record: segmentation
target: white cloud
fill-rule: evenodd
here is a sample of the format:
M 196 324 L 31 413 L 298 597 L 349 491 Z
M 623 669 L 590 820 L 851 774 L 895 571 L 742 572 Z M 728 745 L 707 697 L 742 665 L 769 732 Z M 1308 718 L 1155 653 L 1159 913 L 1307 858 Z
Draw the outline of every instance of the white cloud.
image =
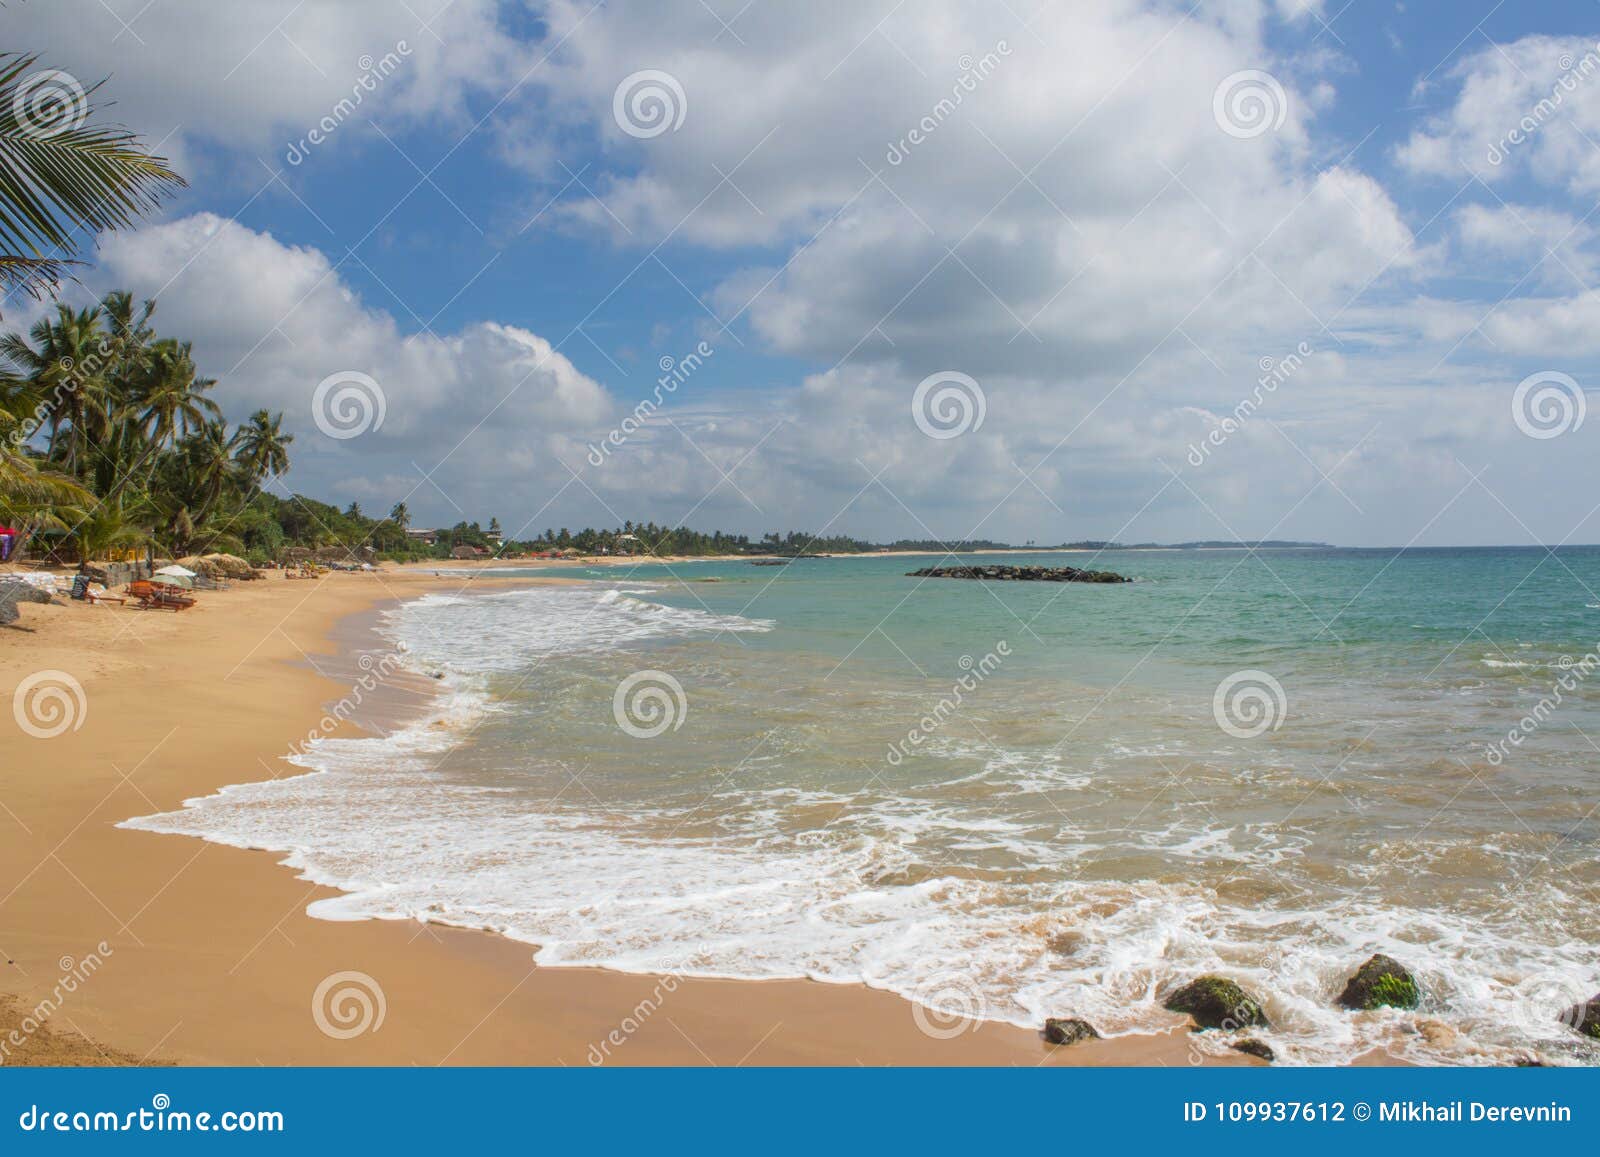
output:
M 1591 38 L 1532 35 L 1507 44 L 1495 44 L 1464 57 L 1446 73 L 1446 80 L 1458 86 L 1451 104 L 1416 130 L 1395 154 L 1402 165 L 1419 174 L 1463 180 L 1471 175 L 1490 183 L 1506 179 L 1513 173 L 1524 173 L 1540 184 L 1565 188 L 1575 194 L 1592 194 L 1600 189 L 1600 156 L 1592 142 L 1600 130 L 1600 48 Z
M 502 94 L 538 56 L 500 27 L 496 0 L 309 0 L 298 4 L 200 0 L 54 0 L 13 7 L 5 19 L 21 26 L 8 38 L 42 54 L 41 66 L 66 70 L 86 85 L 110 78 L 104 95 L 116 101 L 110 114 L 163 146 L 170 156 L 201 142 L 261 155 L 280 168 L 289 143 L 299 140 L 342 100 L 360 100 L 360 114 L 403 120 L 461 118 L 468 94 L 479 90 Z M 357 90 L 362 76 L 392 53 L 401 63 L 370 91 Z

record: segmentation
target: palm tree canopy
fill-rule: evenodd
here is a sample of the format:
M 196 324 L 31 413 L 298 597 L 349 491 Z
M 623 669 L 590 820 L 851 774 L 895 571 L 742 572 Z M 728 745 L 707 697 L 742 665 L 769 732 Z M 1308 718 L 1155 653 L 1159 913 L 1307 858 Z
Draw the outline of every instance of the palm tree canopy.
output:
M 282 433 L 283 413 L 271 414 L 266 408 L 256 411 L 239 430 L 237 436 L 238 445 L 237 462 L 255 485 L 270 475 L 280 475 L 287 471 L 289 462 L 288 447 L 293 441 L 293 435 Z
M 86 90 L 66 73 L 37 69 L 38 55 L 0 52 L 0 295 L 22 290 L 37 298 L 54 292 L 76 252 L 78 234 L 127 227 L 185 182 L 161 156 L 149 154 L 138 136 L 119 126 L 89 124 L 96 85 Z

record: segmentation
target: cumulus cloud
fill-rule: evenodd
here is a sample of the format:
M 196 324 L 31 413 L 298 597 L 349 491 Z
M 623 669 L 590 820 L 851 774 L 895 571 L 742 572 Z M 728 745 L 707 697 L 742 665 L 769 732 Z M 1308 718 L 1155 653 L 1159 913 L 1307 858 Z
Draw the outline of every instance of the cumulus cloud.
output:
M 1579 440 L 1534 441 L 1517 432 L 1508 401 L 1530 358 L 1562 369 L 1596 349 L 1587 209 L 1467 195 L 1420 246 L 1408 190 L 1382 184 L 1372 158 L 1326 129 L 1354 66 L 1313 37 L 1328 13 L 1313 0 L 1235 0 L 1198 9 L 1152 0 L 1074 7 L 1004 3 L 611 6 L 552 0 L 529 21 L 490 0 L 240 6 L 175 3 L 106 8 L 75 2 L 25 13 L 52 62 L 90 77 L 115 72 L 123 119 L 240 157 L 292 140 L 349 92 L 359 60 L 406 39 L 413 50 L 368 106 L 401 126 L 479 118 L 515 180 L 496 188 L 577 243 L 651 254 L 719 316 L 701 331 L 715 346 L 776 355 L 760 389 L 714 367 L 595 465 L 588 451 L 649 395 L 653 373 L 577 366 L 590 352 L 462 297 L 468 320 L 441 334 L 361 299 L 337 256 L 202 212 L 107 239 L 92 286 L 157 294 L 162 331 L 191 336 L 230 413 L 281 407 L 296 435 L 295 487 L 378 506 L 405 497 L 425 520 L 499 515 L 508 528 L 640 517 L 751 529 L 804 525 L 863 534 L 1136 539 L 1272 535 L 1363 542 L 1527 537 L 1470 478 L 1488 463 L 1541 503 L 1517 512 L 1557 539 L 1586 516 L 1580 488 L 1555 484 L 1583 461 Z M 1549 70 L 1581 42 L 1533 38 L 1466 56 L 1439 84 L 1451 101 L 1399 147 L 1402 177 L 1528 174 L 1562 196 L 1591 188 L 1590 151 L 1571 148 L 1595 107 L 1585 79 L 1496 167 L 1470 160 L 1561 80 Z M 347 441 L 319 434 L 311 407 L 316 384 L 341 370 L 371 375 L 387 400 L 383 428 Z M 942 369 L 973 374 L 988 407 L 981 430 L 931 440 L 910 413 L 919 380 Z M 1198 466 L 1189 457 L 1257 390 L 1263 358 L 1279 363 L 1304 342 L 1315 352 Z M 629 122 L 627 78 L 653 85 L 661 122 Z M 1481 296 L 1463 272 L 1505 280 Z
M 111 114 L 162 144 L 170 156 L 202 144 L 261 154 L 280 164 L 286 149 L 345 101 L 359 102 L 361 117 L 378 110 L 396 120 L 463 118 L 469 93 L 492 92 L 497 98 L 539 58 L 533 47 L 502 29 L 497 0 L 310 0 L 297 4 L 217 2 L 213 0 L 55 0 L 8 13 L 7 22 L 25 23 L 25 33 L 12 36 L 43 56 L 43 65 L 68 71 L 86 85 L 108 78 L 115 103 Z M 361 77 L 376 70 L 384 74 L 371 90 L 361 88 Z M 398 68 L 377 69 L 386 56 L 398 60 Z
M 1399 163 L 1418 174 L 1463 180 L 1471 176 L 1493 183 L 1522 172 L 1538 183 L 1589 195 L 1600 189 L 1600 158 L 1591 142 L 1600 129 L 1600 47 L 1593 38 L 1532 35 L 1507 44 L 1495 44 L 1467 55 L 1449 69 L 1441 83 L 1457 86 L 1447 110 L 1431 118 L 1396 150 Z

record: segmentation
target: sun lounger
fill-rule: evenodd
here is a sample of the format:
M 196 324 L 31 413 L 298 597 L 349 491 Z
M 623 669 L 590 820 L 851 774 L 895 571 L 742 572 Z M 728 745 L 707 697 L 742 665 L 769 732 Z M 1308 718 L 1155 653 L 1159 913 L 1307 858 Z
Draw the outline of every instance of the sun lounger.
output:
M 135 599 L 138 609 L 169 609 L 176 612 L 194 606 L 196 600 L 181 588 L 163 584 L 154 583 L 147 580 L 138 580 L 128 585 L 126 594 Z

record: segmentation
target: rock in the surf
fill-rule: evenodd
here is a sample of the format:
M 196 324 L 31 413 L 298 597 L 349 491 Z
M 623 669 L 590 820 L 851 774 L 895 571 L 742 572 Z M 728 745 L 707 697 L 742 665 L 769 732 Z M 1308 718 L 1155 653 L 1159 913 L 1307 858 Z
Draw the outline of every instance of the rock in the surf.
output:
M 1199 1029 L 1221 1028 L 1226 1029 L 1254 1026 L 1267 1027 L 1269 1022 L 1259 1002 L 1233 981 L 1218 976 L 1206 975 L 1198 978 L 1170 993 L 1164 1001 L 1164 1007 L 1171 1011 L 1189 1014 Z
M 1045 1023 L 1043 1034 L 1046 1041 L 1053 1045 L 1064 1046 L 1074 1044 L 1084 1040 L 1101 1038 L 1101 1034 L 1087 1021 L 1077 1018 L 1048 1018 Z
M 1266 1043 L 1255 1038 L 1246 1038 L 1230 1045 L 1234 1050 L 1245 1054 L 1258 1057 L 1266 1061 L 1271 1062 L 1275 1060 L 1275 1053 Z
M 1389 956 L 1378 954 L 1368 959 L 1349 980 L 1338 998 L 1338 1003 L 1345 1008 L 1355 1010 L 1368 1010 L 1384 1007 L 1403 1009 L 1416 1009 L 1420 1002 L 1420 990 L 1411 972 L 1403 965 Z
M 1574 1006 L 1565 1013 L 1562 1020 L 1584 1035 L 1593 1039 L 1600 1039 L 1600 993 L 1585 1002 Z

